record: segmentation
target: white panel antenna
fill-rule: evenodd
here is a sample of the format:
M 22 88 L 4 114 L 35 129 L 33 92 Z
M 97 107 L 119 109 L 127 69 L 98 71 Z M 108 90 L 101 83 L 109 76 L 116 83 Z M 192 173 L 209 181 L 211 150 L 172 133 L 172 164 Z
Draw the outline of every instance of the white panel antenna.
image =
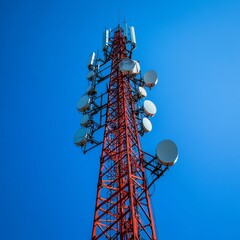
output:
M 105 30 L 103 33 L 103 37 L 102 48 L 103 51 L 107 51 L 109 43 L 109 30 Z
M 131 26 L 130 29 L 130 35 L 131 43 L 135 49 L 136 46 L 136 41 L 135 30 L 133 26 Z
M 95 54 L 95 52 L 92 52 L 89 58 L 88 66 L 88 70 L 89 68 L 90 70 L 94 68 Z

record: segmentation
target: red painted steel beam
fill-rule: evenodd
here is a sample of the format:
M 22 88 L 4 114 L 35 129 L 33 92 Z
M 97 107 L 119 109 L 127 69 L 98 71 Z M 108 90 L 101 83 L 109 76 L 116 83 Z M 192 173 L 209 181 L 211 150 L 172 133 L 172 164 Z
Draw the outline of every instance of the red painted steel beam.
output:
M 132 87 L 128 76 L 123 76 L 119 69 L 118 65 L 122 59 L 129 57 L 126 46 L 126 39 L 122 33 L 123 30 L 119 27 L 114 33 L 114 39 L 112 43 L 112 63 L 108 95 L 107 113 L 102 152 L 100 162 L 99 178 L 97 188 L 96 204 L 93 224 L 92 239 L 116 239 L 123 240 L 132 239 L 136 240 L 145 239 L 156 239 L 156 235 L 146 180 L 143 164 L 143 156 L 140 143 L 136 118 L 134 112 L 134 102 L 132 96 Z

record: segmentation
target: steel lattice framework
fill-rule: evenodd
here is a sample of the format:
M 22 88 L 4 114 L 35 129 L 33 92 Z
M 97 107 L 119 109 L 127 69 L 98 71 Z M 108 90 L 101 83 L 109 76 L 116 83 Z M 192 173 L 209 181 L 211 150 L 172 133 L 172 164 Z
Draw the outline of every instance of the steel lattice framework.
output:
M 100 162 L 100 167 L 99 178 L 97 188 L 97 194 L 92 235 L 92 239 L 125 239 L 156 239 L 156 234 L 144 168 L 144 156 L 141 149 L 136 117 L 134 113 L 134 100 L 132 96 L 132 88 L 130 80 L 131 76 L 123 76 L 119 69 L 119 62 L 123 59 L 129 56 L 126 44 L 126 39 L 123 35 L 123 31 L 119 26 L 114 33 L 114 37 L 111 48 L 111 70 L 108 94 L 107 112 L 102 152 Z

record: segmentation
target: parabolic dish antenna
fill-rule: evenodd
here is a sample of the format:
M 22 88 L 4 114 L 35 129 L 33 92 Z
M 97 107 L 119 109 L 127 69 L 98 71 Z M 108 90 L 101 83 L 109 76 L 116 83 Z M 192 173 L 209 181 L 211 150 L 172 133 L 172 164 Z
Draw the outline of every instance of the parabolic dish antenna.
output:
M 83 95 L 85 96 L 82 96 L 79 100 L 77 104 L 77 108 L 80 112 L 87 111 L 85 110 L 89 109 L 90 99 L 88 95 Z
M 88 72 L 87 77 L 88 80 L 93 80 L 94 78 L 95 73 L 94 72 L 93 70 L 92 70 Z
M 150 132 L 152 129 L 152 124 L 150 120 L 148 118 L 144 117 L 142 120 L 143 131 L 144 130 L 146 132 Z
M 141 98 L 145 98 L 147 96 L 147 92 L 146 91 L 143 87 L 139 86 L 138 91 L 139 94 Z
M 145 100 L 143 104 L 143 108 L 146 115 L 149 116 L 153 116 L 155 115 L 157 110 L 155 104 L 149 100 Z
M 149 87 L 153 87 L 157 84 L 158 80 L 158 77 L 156 72 L 152 70 L 147 71 L 144 75 L 143 82 L 144 80 L 145 85 Z
M 161 142 L 160 142 L 157 147 L 156 151 L 156 155 L 158 159 L 163 165 L 167 166 L 171 166 L 175 164 L 178 158 L 178 150 L 176 145 L 173 141 L 169 140 L 165 140 Z
M 86 114 L 82 116 L 80 123 L 83 127 L 85 127 L 91 122 L 90 115 Z
M 87 142 L 87 138 L 89 133 L 89 129 L 87 128 L 81 128 L 75 133 L 74 138 L 74 143 L 79 146 L 84 146 Z
M 140 71 L 140 66 L 138 62 L 130 59 L 128 58 L 126 58 L 122 60 L 119 65 L 120 71 L 125 75 L 130 74 L 137 75 Z
M 95 86 L 89 85 L 86 92 L 88 93 L 86 94 L 93 95 L 97 93 L 97 92 L 94 87 Z
M 126 58 L 122 60 L 119 65 L 120 69 L 120 71 L 124 74 L 128 74 L 128 73 L 133 71 L 135 64 L 136 63 L 132 60 L 128 58 Z
M 135 75 L 139 74 L 140 70 L 140 66 L 139 62 L 138 62 L 134 60 L 133 60 L 135 64 L 134 68 L 132 72 L 133 75 Z

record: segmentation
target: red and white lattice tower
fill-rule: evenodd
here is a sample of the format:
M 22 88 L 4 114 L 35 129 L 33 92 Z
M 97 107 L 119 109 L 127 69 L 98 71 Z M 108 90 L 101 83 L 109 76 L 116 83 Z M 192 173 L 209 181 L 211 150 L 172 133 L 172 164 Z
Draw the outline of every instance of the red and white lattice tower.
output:
M 114 33 L 114 39 L 112 45 L 112 57 L 110 81 L 108 96 L 107 113 L 103 145 L 100 163 L 100 168 L 98 184 L 94 219 L 92 235 L 92 239 L 156 239 L 156 235 L 154 223 L 144 169 L 143 163 L 143 159 L 136 118 L 134 112 L 134 101 L 132 95 L 132 89 L 129 78 L 123 75 L 119 70 L 119 64 L 121 60 L 127 57 L 126 40 L 120 27 Z
M 92 239 L 126 240 L 130 239 L 137 240 L 155 240 L 157 239 L 150 199 L 148 190 L 153 183 L 162 176 L 165 171 L 177 161 L 178 153 L 175 143 L 170 140 L 164 140 L 158 144 L 155 157 L 142 150 L 139 137 L 152 130 L 152 126 L 149 118 L 156 113 L 156 107 L 151 101 L 147 100 L 141 103 L 142 99 L 147 95 L 144 87 L 151 87 L 155 86 L 158 80 L 156 72 L 151 70 L 145 73 L 144 77 L 136 78 L 140 71 L 140 64 L 136 61 L 132 60 L 132 52 L 136 45 L 136 41 L 134 28 L 130 26 L 130 40 L 128 40 L 127 25 L 124 30 L 119 26 L 115 29 L 111 31 L 105 30 L 103 41 L 104 60 L 98 57 L 95 60 L 95 53 L 91 54 L 88 66 L 89 70 L 87 77 L 90 83 L 86 94 L 80 98 L 77 108 L 83 115 L 81 122 L 81 127 L 76 133 L 74 137 L 75 144 L 83 148 L 84 153 L 102 143 L 102 151 L 100 161 L 100 166 L 95 209 L 92 233 Z M 110 79 L 107 89 L 107 98 L 104 103 L 105 93 L 97 96 L 96 87 L 106 79 Z M 98 141 L 92 137 L 96 131 L 102 128 L 104 126 L 104 140 Z M 151 173 L 151 183 L 147 184 L 146 169 Z M 97 123 L 95 119 L 100 112 L 100 123 Z M 105 71 L 110 68 L 109 73 Z M 90 143 L 91 147 L 87 148 Z

